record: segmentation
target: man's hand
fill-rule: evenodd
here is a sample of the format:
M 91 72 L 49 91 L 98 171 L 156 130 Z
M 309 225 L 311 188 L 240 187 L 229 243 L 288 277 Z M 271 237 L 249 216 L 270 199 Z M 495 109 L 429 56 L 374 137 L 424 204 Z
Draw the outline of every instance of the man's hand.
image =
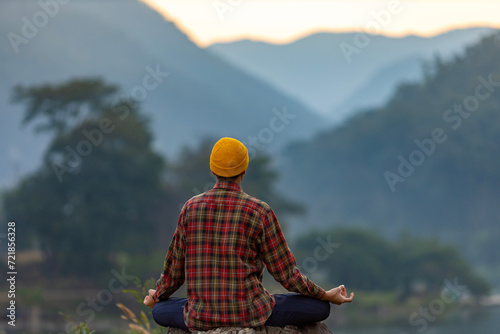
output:
M 324 296 L 322 299 L 331 303 L 338 305 L 340 305 L 347 302 L 351 302 L 353 299 L 354 295 L 351 291 L 350 297 L 348 299 L 347 297 L 346 290 L 344 285 L 340 285 L 340 286 L 327 291 L 326 291 Z
M 156 290 L 152 289 L 151 289 L 147 292 L 150 294 L 146 296 L 144 300 L 144 304 L 149 307 L 152 308 L 153 308 L 156 303 L 156 302 L 152 297 Z

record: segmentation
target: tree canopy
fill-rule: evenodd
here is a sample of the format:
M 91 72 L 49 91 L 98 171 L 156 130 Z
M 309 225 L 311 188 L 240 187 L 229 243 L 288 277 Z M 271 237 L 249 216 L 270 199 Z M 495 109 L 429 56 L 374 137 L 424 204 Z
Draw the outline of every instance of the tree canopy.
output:
M 499 243 L 500 228 L 498 224 L 500 188 L 500 157 L 498 153 L 500 139 L 500 34 L 496 32 L 468 48 L 464 53 L 446 61 L 436 60 L 425 79 L 419 82 L 401 84 L 389 102 L 384 106 L 362 112 L 339 126 L 319 134 L 312 140 L 291 145 L 284 154 L 283 187 L 289 194 L 300 194 L 310 210 L 307 220 L 324 227 L 340 224 L 344 222 L 383 231 L 386 236 L 393 237 L 403 230 L 423 236 L 438 236 L 440 240 L 455 243 L 473 264 L 489 272 L 488 276 L 498 284 L 500 280 L 497 252 L 494 245 Z M 312 170 L 316 171 L 313 178 L 302 178 Z
M 21 248 L 40 248 L 47 258 L 43 271 L 47 276 L 75 274 L 91 277 L 120 262 L 123 257 L 144 258 L 155 251 L 166 251 L 176 224 L 181 205 L 189 198 L 211 188 L 215 182 L 209 168 L 209 156 L 214 140 L 205 140 L 197 147 L 187 148 L 170 162 L 153 150 L 153 139 L 148 120 L 137 101 L 118 99 L 119 87 L 94 78 L 77 78 L 56 85 L 48 84 L 30 87 L 15 87 L 13 100 L 26 104 L 24 123 L 37 122 L 37 128 L 53 132 L 53 138 L 45 153 L 42 166 L 33 174 L 24 178 L 19 184 L 4 194 L 4 204 L 7 217 L 23 224 L 27 232 L 20 243 Z M 268 156 L 261 155 L 253 159 L 244 187 L 248 193 L 267 201 L 281 212 L 300 212 L 300 206 L 282 197 L 275 189 L 277 175 Z
M 480 295 L 489 293 L 490 286 L 483 278 L 477 275 L 461 255 L 456 247 L 440 243 L 435 240 L 412 237 L 405 235 L 394 241 L 390 241 L 368 230 L 356 228 L 335 228 L 326 230 L 312 232 L 299 238 L 295 244 L 295 248 L 299 264 L 305 265 L 307 271 L 308 261 L 304 259 L 312 255 L 311 251 L 326 245 L 336 245 L 330 253 L 327 248 L 318 251 L 315 260 L 318 265 L 310 270 L 310 274 L 324 280 L 333 286 L 343 283 L 355 290 L 397 291 L 401 299 L 420 293 L 439 293 L 446 280 L 452 281 L 456 279 L 466 286 L 471 293 Z
M 13 103 L 22 103 L 26 106 L 26 110 L 22 123 L 26 125 L 37 120 L 40 122 L 35 126 L 36 131 L 53 131 L 60 133 L 68 129 L 72 121 L 80 119 L 87 114 L 99 114 L 104 106 L 108 103 L 110 98 L 117 92 L 118 88 L 116 85 L 107 84 L 102 80 L 98 78 L 88 78 L 82 79 L 78 78 L 58 85 L 46 84 L 37 86 L 25 87 L 21 85 L 14 87 L 12 98 Z
M 60 109 L 58 102 L 51 109 L 50 104 L 43 107 L 43 112 L 38 116 L 42 121 L 45 117 L 58 131 L 60 123 L 52 121 L 53 115 L 59 113 L 58 119 L 65 119 L 65 126 L 74 121 L 75 125 L 63 132 L 57 131 L 45 154 L 43 164 L 37 172 L 26 178 L 16 187 L 5 195 L 5 204 L 8 216 L 26 225 L 31 232 L 30 239 L 24 246 L 29 247 L 38 244 L 48 258 L 47 271 L 60 274 L 76 273 L 81 274 L 101 271 L 108 266 L 115 253 L 122 251 L 146 253 L 155 246 L 150 241 L 155 235 L 157 223 L 153 216 L 163 196 L 161 180 L 165 165 L 165 160 L 152 149 L 152 137 L 146 118 L 130 104 L 111 105 L 103 103 L 99 97 L 115 90 L 114 86 L 92 80 L 74 80 L 55 88 L 45 84 L 41 90 L 36 87 L 21 90 L 35 94 L 40 100 L 44 100 L 40 92 L 44 90 L 50 95 L 56 90 L 64 93 L 64 103 L 70 106 L 88 104 L 92 111 L 82 120 L 78 120 L 80 115 L 71 108 Z M 93 86 L 91 93 L 73 93 L 78 90 L 82 87 Z M 31 105 L 28 101 L 28 115 L 32 112 Z M 123 107 L 127 106 L 127 113 L 123 114 Z M 30 101 L 32 96 L 25 96 Z

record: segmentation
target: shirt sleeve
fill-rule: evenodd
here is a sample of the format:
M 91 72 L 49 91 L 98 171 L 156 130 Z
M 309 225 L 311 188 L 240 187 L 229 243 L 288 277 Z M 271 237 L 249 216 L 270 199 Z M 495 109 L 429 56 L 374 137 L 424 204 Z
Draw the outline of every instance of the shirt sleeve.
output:
M 163 271 L 159 279 L 156 284 L 156 291 L 152 298 L 157 302 L 167 299 L 184 283 L 185 277 L 185 255 L 186 241 L 184 227 L 185 208 L 182 209 L 176 229 L 165 258 Z
M 317 285 L 304 275 L 300 271 L 297 267 L 295 258 L 288 246 L 274 212 L 270 210 L 268 215 L 264 218 L 263 229 L 260 235 L 260 247 L 262 259 L 271 275 L 285 288 L 289 291 L 295 292 L 320 299 L 324 296 L 325 290 Z

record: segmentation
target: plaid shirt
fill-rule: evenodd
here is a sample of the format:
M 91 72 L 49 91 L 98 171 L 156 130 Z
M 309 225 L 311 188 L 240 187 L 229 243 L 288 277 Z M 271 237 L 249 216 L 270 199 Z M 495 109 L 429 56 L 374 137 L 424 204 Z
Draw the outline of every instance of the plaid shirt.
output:
M 321 299 L 325 291 L 299 272 L 293 255 L 288 247 L 275 215 L 268 204 L 244 193 L 238 184 L 231 182 L 217 182 L 213 189 L 192 198 L 185 204 L 181 212 L 176 230 L 165 259 L 163 272 L 157 283 L 156 292 L 153 297 L 156 301 L 165 300 L 187 280 L 187 301 L 184 311 L 185 322 L 190 330 L 206 330 L 218 327 L 236 326 L 241 327 L 257 327 L 263 325 L 270 315 L 275 304 L 274 297 L 263 287 L 262 280 L 264 265 L 274 278 L 288 290 Z

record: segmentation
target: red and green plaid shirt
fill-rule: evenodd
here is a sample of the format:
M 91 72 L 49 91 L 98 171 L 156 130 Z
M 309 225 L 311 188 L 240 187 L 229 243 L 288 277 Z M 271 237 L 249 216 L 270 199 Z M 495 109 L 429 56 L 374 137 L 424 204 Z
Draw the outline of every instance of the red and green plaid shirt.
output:
M 288 247 L 276 217 L 269 205 L 243 192 L 238 184 L 231 182 L 217 182 L 213 189 L 192 198 L 185 204 L 181 212 L 176 230 L 166 256 L 163 273 L 157 283 L 156 292 L 153 298 L 157 301 L 166 299 L 180 287 L 186 279 L 188 301 L 184 310 L 185 323 L 190 330 L 206 330 L 214 328 L 231 326 L 256 327 L 263 325 L 270 315 L 275 303 L 273 296 L 263 287 L 262 280 L 264 265 L 274 278 L 288 290 L 321 299 L 325 291 L 299 272 L 293 255 Z

